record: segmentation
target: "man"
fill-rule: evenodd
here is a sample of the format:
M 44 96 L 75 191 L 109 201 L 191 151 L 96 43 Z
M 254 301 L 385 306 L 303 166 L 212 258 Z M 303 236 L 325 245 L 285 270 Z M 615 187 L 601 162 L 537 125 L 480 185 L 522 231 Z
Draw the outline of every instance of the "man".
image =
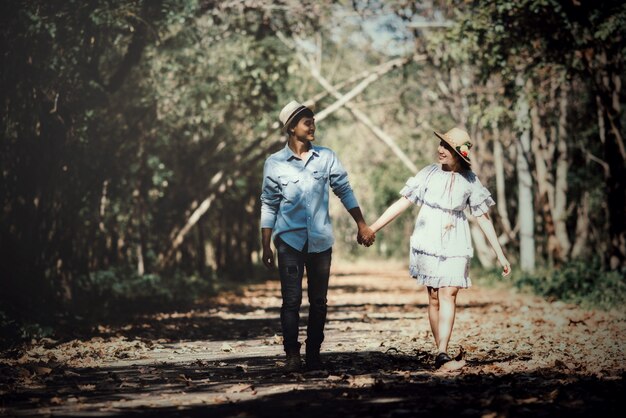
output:
M 374 234 L 365 222 L 348 180 L 346 172 L 332 149 L 312 145 L 315 138 L 314 112 L 296 101 L 291 101 L 280 112 L 279 119 L 282 124 L 282 131 L 288 138 L 285 148 L 271 155 L 265 162 L 262 195 L 261 221 L 263 253 L 263 261 L 267 268 L 274 268 L 274 255 L 270 245 L 272 236 L 277 250 L 282 299 L 281 320 L 286 358 L 286 371 L 297 371 L 301 368 L 300 345 L 298 341 L 299 313 L 302 297 L 302 277 L 306 267 L 308 281 L 309 317 L 307 327 L 306 352 L 306 366 L 310 371 L 322 368 L 320 353 L 327 310 L 327 296 L 332 250 L 334 239 L 329 216 L 328 200 L 330 187 L 356 222 L 358 229 L 357 241 L 369 247 L 374 241 Z

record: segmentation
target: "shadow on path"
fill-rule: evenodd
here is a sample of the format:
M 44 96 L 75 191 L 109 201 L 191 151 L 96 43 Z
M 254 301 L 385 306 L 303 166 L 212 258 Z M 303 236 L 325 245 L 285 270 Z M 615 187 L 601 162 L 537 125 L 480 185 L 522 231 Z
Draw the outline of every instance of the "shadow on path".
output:
M 58 370 L 50 375 L 45 388 L 33 389 L 6 397 L 2 400 L 3 406 L 11 405 L 15 415 L 48 414 L 55 416 L 106 416 L 137 415 L 144 416 L 237 417 L 359 417 L 380 416 L 403 417 L 441 415 L 446 416 L 522 416 L 533 417 L 574 416 L 617 416 L 623 389 L 623 379 L 608 381 L 593 377 L 559 373 L 549 369 L 498 376 L 494 374 L 470 375 L 455 375 L 435 373 L 431 369 L 431 359 L 428 353 L 418 351 L 410 355 L 374 352 L 343 352 L 323 355 L 323 359 L 328 366 L 328 371 L 285 374 L 278 369 L 276 356 L 248 357 L 234 357 L 226 361 L 205 362 L 201 361 L 183 365 L 167 364 L 90 369 Z M 33 410 L 34 399 L 38 406 Z

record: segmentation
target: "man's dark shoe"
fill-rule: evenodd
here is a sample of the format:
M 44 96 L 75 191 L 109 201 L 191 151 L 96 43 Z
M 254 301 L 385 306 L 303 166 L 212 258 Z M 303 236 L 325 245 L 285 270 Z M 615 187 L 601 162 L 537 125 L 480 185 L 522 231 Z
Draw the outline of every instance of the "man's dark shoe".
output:
M 287 352 L 286 357 L 286 362 L 284 367 L 284 371 L 289 373 L 292 372 L 296 372 L 300 371 L 302 367 L 301 362 L 301 356 L 299 352 Z
M 321 370 L 324 368 L 324 364 L 322 363 L 319 351 L 315 352 L 307 352 L 306 355 L 306 366 L 307 370 L 312 371 L 317 370 Z
M 442 352 L 438 354 L 435 360 L 435 368 L 438 369 L 446 363 L 452 360 L 449 356 L 448 354 Z

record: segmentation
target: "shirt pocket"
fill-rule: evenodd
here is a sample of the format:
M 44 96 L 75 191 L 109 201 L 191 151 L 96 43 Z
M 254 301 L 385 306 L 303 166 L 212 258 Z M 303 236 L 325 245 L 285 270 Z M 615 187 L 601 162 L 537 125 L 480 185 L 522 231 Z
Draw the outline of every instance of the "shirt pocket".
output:
M 320 171 L 315 171 L 311 173 L 311 174 L 315 182 L 316 187 L 320 186 L 324 186 L 327 182 L 328 181 L 328 177 L 327 173 Z
M 301 190 L 299 184 L 299 178 L 294 176 L 280 176 L 281 192 L 282 196 L 288 201 L 293 202 L 297 200 L 301 193 Z

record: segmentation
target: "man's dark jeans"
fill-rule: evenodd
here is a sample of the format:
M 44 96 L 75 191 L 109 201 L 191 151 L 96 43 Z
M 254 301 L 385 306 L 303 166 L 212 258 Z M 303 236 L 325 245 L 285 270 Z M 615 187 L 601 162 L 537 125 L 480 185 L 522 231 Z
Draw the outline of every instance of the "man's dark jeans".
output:
M 299 314 L 302 298 L 302 280 L 305 266 L 307 271 L 308 297 L 310 306 L 307 328 L 307 351 L 318 351 L 324 339 L 324 329 L 327 311 L 327 295 L 332 252 L 332 248 L 320 253 L 307 253 L 306 243 L 302 252 L 295 249 L 283 242 L 280 238 L 276 238 L 275 243 L 278 255 L 278 265 L 280 274 L 282 299 L 281 320 L 285 352 L 294 352 L 299 351 L 301 345 L 298 341 L 299 321 Z

